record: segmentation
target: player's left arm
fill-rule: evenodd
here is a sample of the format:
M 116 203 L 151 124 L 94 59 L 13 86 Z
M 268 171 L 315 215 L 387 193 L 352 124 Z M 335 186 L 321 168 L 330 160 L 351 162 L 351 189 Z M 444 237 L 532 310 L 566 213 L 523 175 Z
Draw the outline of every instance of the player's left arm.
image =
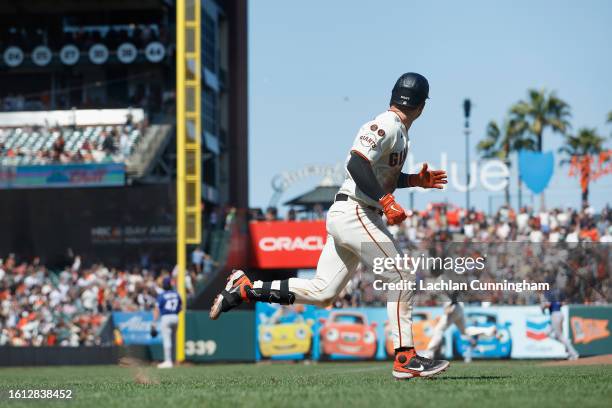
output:
M 400 173 L 400 177 L 398 179 L 397 188 L 418 187 L 429 189 L 434 188 L 439 189 L 443 189 L 444 185 L 447 184 L 447 174 L 445 170 L 428 170 L 428 163 L 424 163 L 419 173 L 413 174 Z
M 540 294 L 540 308 L 542 313 L 545 314 L 546 314 L 546 310 L 550 307 L 550 303 L 543 294 Z
M 153 338 L 157 337 L 158 331 L 157 327 L 157 323 L 159 316 L 159 308 L 157 302 L 153 310 L 153 322 L 151 323 L 150 330 L 150 334 L 152 338 Z

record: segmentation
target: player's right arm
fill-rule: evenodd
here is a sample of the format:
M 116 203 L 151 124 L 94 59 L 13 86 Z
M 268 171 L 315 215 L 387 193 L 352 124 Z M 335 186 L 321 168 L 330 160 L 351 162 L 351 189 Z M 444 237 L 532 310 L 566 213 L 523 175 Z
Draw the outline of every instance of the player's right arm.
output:
M 158 307 L 157 303 L 153 309 L 153 320 L 156 321 L 158 320 L 160 312 L 159 309 L 159 305 Z
M 157 301 L 153 309 L 153 321 L 150 328 L 150 333 L 151 337 L 157 337 L 157 332 L 158 334 L 157 327 L 157 323 L 159 318 L 160 312 L 160 307 L 158 303 Z
M 347 169 L 359 189 L 369 197 L 378 202 L 385 194 L 374 173 L 369 160 L 358 151 L 351 151 L 351 156 L 347 164 Z
M 156 301 L 155 305 L 153 309 L 153 318 L 155 322 L 159 319 L 164 300 L 162 294 L 159 294 Z
M 384 131 L 382 137 L 377 134 L 374 130 L 367 130 L 359 135 L 351 151 L 350 157 L 347 166 L 347 170 L 358 188 L 365 194 L 372 199 L 380 203 L 390 225 L 401 224 L 407 217 L 402 207 L 397 203 L 392 195 L 385 192 L 375 176 L 371 163 L 377 161 L 385 154 L 392 144 L 389 134 L 385 136 Z

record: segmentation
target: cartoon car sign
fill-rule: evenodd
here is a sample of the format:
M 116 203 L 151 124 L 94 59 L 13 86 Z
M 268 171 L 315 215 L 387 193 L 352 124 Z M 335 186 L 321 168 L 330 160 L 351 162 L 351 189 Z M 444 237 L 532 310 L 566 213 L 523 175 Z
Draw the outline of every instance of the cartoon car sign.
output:
M 413 312 L 412 316 L 413 322 L 413 338 L 416 350 L 421 351 L 426 349 L 431 339 L 435 327 L 439 319 L 439 317 L 432 319 L 430 312 Z M 385 321 L 385 347 L 387 355 L 390 357 L 394 357 L 394 348 L 389 321 Z
M 469 337 L 475 340 L 475 345 L 472 351 L 472 358 L 509 358 L 511 353 L 512 345 L 512 341 L 509 328 L 510 322 L 500 323 L 497 320 L 497 315 L 492 313 L 476 312 L 466 313 L 466 336 L 462 336 L 456 327 L 452 328 L 453 350 L 454 357 L 462 357 L 471 343 Z M 479 330 L 479 329 L 491 328 L 493 330 Z M 480 334 L 470 336 L 470 333 L 480 333 Z
M 320 358 L 324 360 L 333 355 L 338 356 L 349 356 L 367 359 L 375 357 L 377 346 L 377 341 L 375 329 L 376 322 L 369 324 L 365 315 L 358 312 L 339 312 L 331 312 L 328 319 L 320 319 L 322 326 L 320 331 L 321 347 L 321 353 Z
M 301 317 L 292 322 L 269 324 L 261 324 L 258 331 L 259 333 L 258 339 L 259 347 L 262 358 L 271 358 L 281 356 L 289 356 L 296 355 L 296 358 L 308 358 L 311 352 L 313 331 L 311 327 L 313 322 L 311 320 L 305 321 Z

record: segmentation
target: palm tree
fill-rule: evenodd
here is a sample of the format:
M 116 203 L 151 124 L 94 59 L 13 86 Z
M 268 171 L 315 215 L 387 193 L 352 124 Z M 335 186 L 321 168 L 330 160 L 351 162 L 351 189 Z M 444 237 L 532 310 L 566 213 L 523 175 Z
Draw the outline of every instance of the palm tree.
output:
M 528 89 L 528 100 L 521 100 L 511 107 L 511 114 L 513 118 L 517 123 L 517 132 L 523 135 L 530 135 L 536 138 L 537 146 L 537 151 L 542 152 L 543 137 L 544 133 L 547 128 L 551 130 L 555 133 L 560 133 L 564 136 L 570 127 L 569 119 L 571 115 L 569 105 L 557 96 L 555 92 L 548 92 L 544 90 Z M 545 208 L 545 202 L 544 193 L 540 195 L 541 203 L 541 207 Z
M 517 123 L 516 131 L 523 135 L 528 134 L 535 137 L 537 142 L 537 150 L 541 152 L 543 135 L 547 128 L 551 130 L 555 133 L 565 134 L 570 127 L 569 120 L 571 116 L 569 105 L 557 96 L 555 92 L 548 92 L 544 90 L 529 89 L 527 100 L 521 100 L 511 107 L 510 111 L 513 119 Z
M 563 154 L 565 157 L 561 160 L 560 164 L 570 164 L 578 169 L 580 173 L 580 181 L 582 189 L 582 202 L 583 206 L 588 205 L 589 186 L 591 179 L 591 164 L 594 156 L 599 155 L 604 149 L 605 138 L 597 134 L 596 128 L 581 128 L 576 135 L 567 135 L 565 138 L 565 144 L 559 149 L 559 153 Z
M 501 128 L 496 121 L 491 121 L 487 126 L 485 138 L 478 143 L 477 148 L 482 159 L 487 159 L 496 158 L 504 161 L 511 168 L 510 156 L 512 152 L 517 152 L 521 150 L 535 150 L 535 138 L 528 136 L 523 136 L 517 131 L 518 123 L 513 119 L 506 119 Z M 519 195 L 519 207 L 522 207 L 522 185 L 519 174 L 518 181 Z M 510 192 L 508 183 L 505 190 L 505 200 L 507 205 L 510 206 Z

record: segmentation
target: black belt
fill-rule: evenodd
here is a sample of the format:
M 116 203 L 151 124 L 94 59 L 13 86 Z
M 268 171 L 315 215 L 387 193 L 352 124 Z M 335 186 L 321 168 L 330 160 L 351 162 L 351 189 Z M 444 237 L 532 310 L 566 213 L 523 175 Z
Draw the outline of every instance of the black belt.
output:
M 335 201 L 348 201 L 349 199 L 348 195 L 347 195 L 343 193 L 340 193 L 336 194 L 334 202 Z M 372 206 L 362 205 L 360 205 L 360 206 L 376 212 L 380 215 L 384 214 L 383 213 L 380 209 Z

